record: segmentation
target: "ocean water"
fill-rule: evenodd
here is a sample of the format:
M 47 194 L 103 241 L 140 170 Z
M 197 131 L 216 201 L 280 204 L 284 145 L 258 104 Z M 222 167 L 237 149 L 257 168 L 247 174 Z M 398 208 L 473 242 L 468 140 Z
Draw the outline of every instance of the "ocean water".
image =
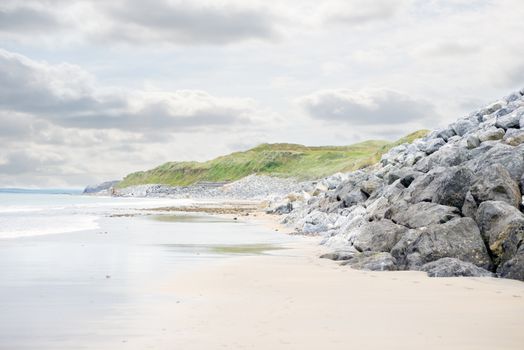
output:
M 176 310 L 177 303 L 192 302 L 179 297 L 174 290 L 164 288 L 174 276 L 222 260 L 241 255 L 256 254 L 296 239 L 253 223 L 202 215 L 150 215 L 149 208 L 180 204 L 180 201 L 160 199 L 133 199 L 90 197 L 73 194 L 23 193 L 0 193 L 0 350 L 33 349 L 133 349 L 134 340 L 141 339 L 141 344 L 150 340 L 159 339 L 175 326 L 163 323 L 165 309 Z

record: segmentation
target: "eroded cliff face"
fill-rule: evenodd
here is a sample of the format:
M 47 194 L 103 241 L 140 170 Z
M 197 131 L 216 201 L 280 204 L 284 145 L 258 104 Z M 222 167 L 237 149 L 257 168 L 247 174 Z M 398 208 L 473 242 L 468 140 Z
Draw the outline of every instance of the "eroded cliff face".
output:
M 290 203 L 280 203 L 294 209 L 283 219 L 300 233 L 324 235 L 323 243 L 334 251 L 328 257 L 341 260 L 357 268 L 380 270 L 397 270 L 410 269 L 427 271 L 431 276 L 485 276 L 494 273 L 501 277 L 524 280 L 524 215 L 522 211 L 522 192 L 524 188 L 524 89 L 470 114 L 443 129 L 435 131 L 411 144 L 400 145 L 383 156 L 379 165 L 372 168 L 325 178 L 307 191 L 290 197 Z

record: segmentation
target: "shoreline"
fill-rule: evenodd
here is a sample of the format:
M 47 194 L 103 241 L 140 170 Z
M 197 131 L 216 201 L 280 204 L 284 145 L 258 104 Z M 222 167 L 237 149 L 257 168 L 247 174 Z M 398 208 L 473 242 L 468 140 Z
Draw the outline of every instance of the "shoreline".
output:
M 524 341 L 524 284 L 518 281 L 492 278 L 429 278 L 424 273 L 411 271 L 391 272 L 361 271 L 338 265 L 332 261 L 316 258 L 312 253 L 320 248 L 311 242 L 293 243 L 286 249 L 263 255 L 233 258 L 213 265 L 207 265 L 169 281 L 163 288 L 185 299 L 174 311 L 175 332 L 154 345 L 163 350 L 173 346 L 188 349 L 316 349 L 320 348 L 341 349 L 353 348 L 376 349 L 421 349 L 520 349 Z
M 318 244 L 321 237 L 299 235 L 296 240 L 277 239 L 276 249 L 258 249 L 254 252 L 238 254 L 227 249 L 228 259 L 214 259 L 180 269 L 173 262 L 173 247 L 185 243 L 174 240 L 171 249 L 167 243 L 173 238 L 172 229 L 159 221 L 137 220 L 128 228 L 127 216 L 186 214 L 190 218 L 209 214 L 231 224 L 221 231 L 218 226 L 209 226 L 201 231 L 217 244 L 223 237 L 214 233 L 237 232 L 240 241 L 232 241 L 232 245 L 248 240 L 255 241 L 268 236 L 292 234 L 294 230 L 280 223 L 282 216 L 266 213 L 256 204 L 243 202 L 194 201 L 167 207 L 133 207 L 124 209 L 116 216 L 103 216 L 109 234 L 105 235 L 88 233 L 73 245 L 78 257 L 90 249 L 114 262 L 114 248 L 101 242 L 130 242 L 135 248 L 119 252 L 133 260 L 138 256 L 143 256 L 145 246 L 149 252 L 145 260 L 138 260 L 131 270 L 127 259 L 122 259 L 121 271 L 114 271 L 111 263 L 98 272 L 101 286 L 118 285 L 129 271 L 139 272 L 134 279 L 134 287 L 121 290 L 130 291 L 135 301 L 124 304 L 135 314 L 117 314 L 118 322 L 109 322 L 115 329 L 115 337 L 94 338 L 98 349 L 220 349 L 345 349 L 349 348 L 378 349 L 453 349 L 462 350 L 520 349 L 524 341 L 524 283 L 514 280 L 495 278 L 430 278 L 423 272 L 408 271 L 382 272 L 355 270 L 331 260 L 318 258 L 327 248 Z M 158 241 L 147 241 L 154 238 L 146 234 L 152 225 L 161 228 L 164 236 Z M 52 255 L 58 269 L 63 263 L 63 257 Z M 164 259 L 150 271 L 147 262 Z M 78 271 L 85 271 L 85 262 L 80 263 Z M 106 297 L 98 299 L 99 305 L 105 305 Z M 105 306 L 100 313 L 110 318 Z M 70 250 L 70 236 L 64 236 Z M 36 300 L 36 307 L 40 307 L 43 300 Z M 233 220 L 249 225 L 232 224 Z M 205 242 L 194 241 L 195 246 Z

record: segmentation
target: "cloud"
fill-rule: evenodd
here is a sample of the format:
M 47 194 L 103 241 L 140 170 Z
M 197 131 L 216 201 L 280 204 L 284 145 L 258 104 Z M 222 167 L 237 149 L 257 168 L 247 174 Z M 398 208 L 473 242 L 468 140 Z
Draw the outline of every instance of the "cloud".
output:
M 52 13 L 39 6 L 35 7 L 30 7 L 26 5 L 20 6 L 0 7 L 0 33 L 9 33 L 17 35 L 21 33 L 30 34 L 44 30 L 53 30 L 59 28 L 61 24 L 58 18 Z
M 311 117 L 324 120 L 339 121 L 356 125 L 391 124 L 396 124 L 407 123 L 415 120 L 420 121 L 429 117 L 434 116 L 434 109 L 432 105 L 427 102 L 412 97 L 402 93 L 390 90 L 372 90 L 356 92 L 350 90 L 341 89 L 337 90 L 322 90 L 300 98 L 296 101 Z
M 45 153 L 35 154 L 27 151 L 15 150 L 6 155 L 0 164 L 0 174 L 6 174 L 10 175 L 30 173 L 36 173 L 44 171 L 48 171 L 46 169 L 60 165 L 64 163 L 64 159 L 56 154 Z
M 371 1 L 361 0 L 345 1 L 342 6 L 340 2 L 334 2 L 332 8 L 326 17 L 326 22 L 333 22 L 353 26 L 357 26 L 364 25 L 375 22 L 379 22 L 388 20 L 398 15 L 402 10 L 407 8 L 409 1 L 401 0 L 396 1 L 386 0 Z
M 181 1 L 171 2 L 163 0 L 152 2 L 134 1 L 122 1 L 105 7 L 103 12 L 109 23 L 107 30 L 101 32 L 100 36 L 106 40 L 113 41 L 121 41 L 133 43 L 143 43 L 160 42 L 189 45 L 200 44 L 224 44 L 251 39 L 273 39 L 276 35 L 276 30 L 274 26 L 274 16 L 264 9 L 243 7 L 237 5 L 227 4 L 220 6 L 214 6 L 210 4 L 198 4 L 193 1 Z
M 277 27 L 278 17 L 268 10 L 266 6 L 232 0 L 218 2 L 214 1 L 166 0 L 146 1 L 132 0 L 101 1 L 95 0 L 67 1 L 61 0 L 5 0 L 0 6 L 0 34 L 7 38 L 26 43 L 34 43 L 35 36 L 52 45 L 77 43 L 81 42 L 108 45 L 123 43 L 131 45 L 155 45 L 159 44 L 191 46 L 196 45 L 223 45 L 255 39 L 260 40 L 273 40 L 279 36 Z
M 180 90 L 173 92 L 153 92 L 120 90 L 97 87 L 96 80 L 92 75 L 77 66 L 66 64 L 51 65 L 47 63 L 33 61 L 24 56 L 0 50 L 0 74 L 3 78 L 3 82 L 0 86 L 0 110 L 5 115 L 12 113 L 24 113 L 65 127 L 91 129 L 117 129 L 143 133 L 155 131 L 159 132 L 188 130 L 198 128 L 203 128 L 250 124 L 256 112 L 254 100 L 237 98 L 219 98 L 199 90 Z

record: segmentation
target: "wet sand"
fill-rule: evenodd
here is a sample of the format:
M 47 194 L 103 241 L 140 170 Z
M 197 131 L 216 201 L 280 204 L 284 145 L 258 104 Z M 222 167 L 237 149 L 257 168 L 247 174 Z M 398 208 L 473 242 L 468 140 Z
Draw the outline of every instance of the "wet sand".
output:
M 317 257 L 323 252 L 316 239 L 295 237 L 277 234 L 290 231 L 277 223 L 279 218 L 254 211 L 236 211 L 233 204 L 220 218 L 189 209 L 184 216 L 172 215 L 175 210 L 151 210 L 142 217 L 132 213 L 104 218 L 99 231 L 35 237 L 0 242 L 4 266 L 0 301 L 0 349 L 85 349 L 107 350 L 192 349 L 456 349 L 522 349 L 524 339 L 524 282 L 490 278 L 429 278 L 421 272 L 380 272 L 358 271 Z
M 430 278 L 420 272 L 374 272 L 353 270 L 330 261 L 316 258 L 321 249 L 312 243 L 294 244 L 290 250 L 279 251 L 270 256 L 243 257 L 206 267 L 177 278 L 163 287 L 189 301 L 178 305 L 172 313 L 164 312 L 165 317 L 172 322 L 171 331 L 162 338 L 146 345 L 156 349 L 413 349 L 476 349 L 522 349 L 524 342 L 524 282 L 490 278 Z M 135 344 L 137 349 L 147 344 Z

